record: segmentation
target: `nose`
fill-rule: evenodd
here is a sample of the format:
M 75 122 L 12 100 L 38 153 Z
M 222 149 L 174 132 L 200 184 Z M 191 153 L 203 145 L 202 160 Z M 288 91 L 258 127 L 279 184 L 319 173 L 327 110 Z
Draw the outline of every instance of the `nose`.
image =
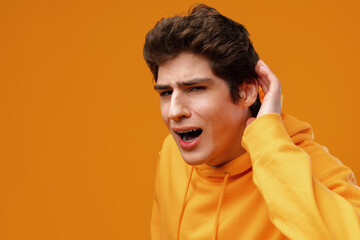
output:
M 179 121 L 184 118 L 187 118 L 191 116 L 191 112 L 188 105 L 188 100 L 187 102 L 186 96 L 184 96 L 180 93 L 175 93 L 175 91 L 174 91 L 171 97 L 170 107 L 169 112 L 169 117 L 170 119 L 175 121 Z

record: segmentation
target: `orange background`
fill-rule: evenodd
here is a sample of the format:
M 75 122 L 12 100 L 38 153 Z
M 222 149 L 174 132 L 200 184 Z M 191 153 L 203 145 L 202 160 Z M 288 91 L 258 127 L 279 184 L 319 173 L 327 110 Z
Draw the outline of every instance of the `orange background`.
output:
M 152 77 L 142 58 L 142 50 L 145 34 L 162 17 L 187 11 L 194 1 L 173 2 L 156 0 L 144 2 L 134 1 L 24 1 L 1 0 L 0 6 L 0 239 L 148 239 L 154 177 L 157 155 L 167 131 L 161 120 L 157 95 L 152 89 Z M 284 95 L 284 111 L 312 124 L 316 140 L 329 148 L 331 153 L 353 169 L 357 177 L 360 178 L 359 148 L 360 120 L 358 93 L 359 89 L 360 21 L 358 1 L 236 1 L 204 1 L 225 15 L 245 25 L 250 31 L 256 50 L 282 81 Z

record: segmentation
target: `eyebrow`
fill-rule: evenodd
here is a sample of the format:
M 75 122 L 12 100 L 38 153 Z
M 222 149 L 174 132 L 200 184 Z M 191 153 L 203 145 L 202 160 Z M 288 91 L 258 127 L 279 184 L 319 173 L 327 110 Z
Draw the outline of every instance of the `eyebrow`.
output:
M 194 78 L 196 79 L 191 79 L 186 81 L 178 82 L 176 84 L 181 87 L 182 86 L 189 86 L 206 83 L 213 83 L 213 79 L 209 78 Z M 158 83 L 154 85 L 154 89 L 158 91 L 161 90 L 171 89 L 171 86 L 167 84 L 158 84 Z

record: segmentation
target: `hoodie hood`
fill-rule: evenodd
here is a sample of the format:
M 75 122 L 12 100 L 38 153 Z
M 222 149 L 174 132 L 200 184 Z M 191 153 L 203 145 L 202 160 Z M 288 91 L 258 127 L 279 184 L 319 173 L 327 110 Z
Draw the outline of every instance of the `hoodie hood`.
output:
M 249 153 L 247 152 L 237 158 L 217 168 L 209 166 L 205 164 L 195 166 L 198 173 L 209 178 L 224 178 L 226 174 L 229 174 L 229 177 L 243 175 L 251 171 L 252 165 Z M 281 116 L 283 125 L 293 142 L 297 144 L 305 140 L 313 140 L 314 136 L 310 124 L 303 122 L 288 114 L 282 113 Z M 251 123 L 252 125 L 256 120 Z

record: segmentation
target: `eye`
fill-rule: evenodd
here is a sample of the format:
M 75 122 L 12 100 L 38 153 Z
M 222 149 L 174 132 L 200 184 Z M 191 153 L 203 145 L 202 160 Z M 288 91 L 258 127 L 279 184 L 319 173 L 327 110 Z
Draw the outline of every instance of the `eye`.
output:
M 160 95 L 162 97 L 166 97 L 171 95 L 173 91 L 172 90 L 168 90 L 168 91 L 161 92 Z
M 202 86 L 194 86 L 196 87 L 191 87 L 189 90 L 189 92 L 194 92 L 201 91 L 206 89 L 206 87 Z

